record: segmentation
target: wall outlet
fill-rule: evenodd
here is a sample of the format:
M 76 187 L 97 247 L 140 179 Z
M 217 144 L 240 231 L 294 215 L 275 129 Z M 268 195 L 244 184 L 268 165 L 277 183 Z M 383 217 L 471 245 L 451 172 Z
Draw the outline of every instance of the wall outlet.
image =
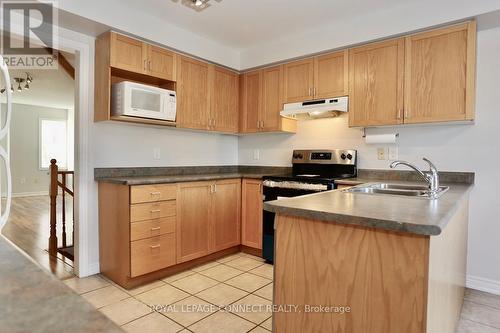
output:
M 159 160 L 161 157 L 161 152 L 159 147 L 157 147 L 153 149 L 153 157 L 155 160 Z
M 390 161 L 394 161 L 399 159 L 398 154 L 398 147 L 396 146 L 390 146 L 388 149 L 388 158 Z
M 377 148 L 377 154 L 378 160 L 386 160 L 386 156 L 387 156 L 386 152 L 386 148 Z
M 258 149 L 254 149 L 253 154 L 253 159 L 255 160 L 259 160 L 260 158 L 260 150 Z

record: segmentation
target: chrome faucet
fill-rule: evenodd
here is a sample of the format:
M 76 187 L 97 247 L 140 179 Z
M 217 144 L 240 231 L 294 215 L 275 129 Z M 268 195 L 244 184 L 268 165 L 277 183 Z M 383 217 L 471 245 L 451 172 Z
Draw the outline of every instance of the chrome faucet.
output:
M 439 176 L 438 171 L 434 164 L 426 158 L 422 159 L 427 162 L 430 167 L 430 171 L 422 171 L 417 167 L 409 162 L 403 161 L 395 161 L 390 164 L 390 168 L 395 168 L 400 165 L 404 165 L 409 167 L 416 171 L 428 184 L 429 188 L 429 196 L 432 198 L 436 198 L 439 191 Z

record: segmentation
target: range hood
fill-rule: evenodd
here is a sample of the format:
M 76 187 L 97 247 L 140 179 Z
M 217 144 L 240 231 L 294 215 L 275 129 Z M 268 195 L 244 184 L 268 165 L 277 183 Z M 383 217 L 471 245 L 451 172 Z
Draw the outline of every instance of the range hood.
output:
M 283 109 L 280 113 L 281 116 L 292 119 L 303 120 L 325 118 L 331 118 L 336 117 L 348 111 L 348 96 L 339 97 L 306 101 L 302 102 L 285 104 Z

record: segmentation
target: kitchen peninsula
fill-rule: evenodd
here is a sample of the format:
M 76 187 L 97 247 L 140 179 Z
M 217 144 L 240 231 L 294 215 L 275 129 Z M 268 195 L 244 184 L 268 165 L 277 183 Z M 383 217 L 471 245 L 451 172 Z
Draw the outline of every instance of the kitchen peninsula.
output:
M 292 304 L 300 306 L 297 313 L 274 313 L 274 332 L 326 332 L 415 333 L 419 332 L 436 333 L 453 333 L 460 315 L 465 283 L 469 194 L 470 184 L 451 184 L 449 190 L 441 198 L 434 200 L 393 195 L 376 195 L 353 193 L 343 190 L 330 191 L 294 198 L 289 198 L 264 203 L 264 209 L 276 213 L 275 228 L 275 264 L 274 305 Z M 306 306 L 350 307 L 350 312 L 306 312 Z M 398 182 L 403 185 L 410 182 Z

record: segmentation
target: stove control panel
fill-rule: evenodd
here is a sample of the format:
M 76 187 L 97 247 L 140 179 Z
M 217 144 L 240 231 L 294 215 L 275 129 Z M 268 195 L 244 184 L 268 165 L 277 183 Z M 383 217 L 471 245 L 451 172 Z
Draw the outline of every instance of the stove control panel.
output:
M 292 163 L 304 163 L 327 164 L 335 164 L 356 165 L 357 161 L 357 150 L 339 149 L 334 150 L 294 150 L 292 157 Z

